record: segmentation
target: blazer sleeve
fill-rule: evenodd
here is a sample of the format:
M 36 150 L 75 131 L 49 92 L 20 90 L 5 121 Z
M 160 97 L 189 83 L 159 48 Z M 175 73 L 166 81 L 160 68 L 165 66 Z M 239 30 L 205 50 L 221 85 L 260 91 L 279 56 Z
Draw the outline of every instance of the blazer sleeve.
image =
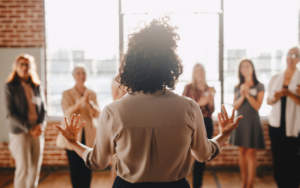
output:
M 45 129 L 47 124 L 47 106 L 45 98 L 44 90 L 42 86 L 40 84 L 39 88 L 39 92 L 41 100 L 41 110 L 40 117 L 38 119 L 38 123 L 39 123 L 43 124 L 43 128 Z
M 196 159 L 197 161 L 202 162 L 209 161 L 216 157 L 216 156 L 220 154 L 220 147 L 218 143 L 213 140 L 207 139 L 207 135 L 202 113 L 200 109 L 197 104 L 193 101 L 189 101 L 191 102 L 192 109 L 194 113 L 191 117 L 194 129 L 193 136 L 192 134 L 191 148 L 192 154 Z
M 8 120 L 9 121 L 11 122 L 9 126 L 13 126 L 18 128 L 22 130 L 27 133 L 28 133 L 33 125 L 31 125 L 28 121 L 18 114 L 16 109 L 17 107 L 14 100 L 12 88 L 8 85 L 10 84 L 6 84 L 4 89 L 5 93 L 5 98 L 6 116 Z
M 68 91 L 64 91 L 63 94 L 61 104 L 64 115 L 68 118 L 70 118 L 73 112 L 74 106 L 74 105 L 70 97 L 70 95 Z
M 100 116 L 100 122 L 97 128 L 96 136 L 94 145 L 92 150 L 91 148 L 86 150 L 83 154 L 83 158 L 85 162 L 86 166 L 93 170 L 100 170 L 106 168 L 111 160 L 112 156 L 117 152 L 115 152 L 115 148 L 114 135 L 112 129 L 112 121 L 110 113 L 107 107 L 105 107 L 101 113 Z

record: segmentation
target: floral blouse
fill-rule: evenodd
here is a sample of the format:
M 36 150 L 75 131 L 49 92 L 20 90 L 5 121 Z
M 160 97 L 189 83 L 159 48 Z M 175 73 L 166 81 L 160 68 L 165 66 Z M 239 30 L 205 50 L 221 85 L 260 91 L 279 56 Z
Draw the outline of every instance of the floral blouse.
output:
M 197 88 L 196 88 L 195 92 L 194 89 L 193 91 L 192 84 L 188 84 L 187 86 L 186 84 L 184 91 L 182 95 L 190 98 L 197 102 L 200 98 L 203 94 L 204 95 L 208 94 L 210 88 L 207 84 L 204 90 L 202 91 Z M 214 101 L 211 101 L 213 102 L 207 104 L 204 106 L 199 106 L 201 110 L 204 117 L 210 117 L 211 119 L 213 111 L 215 110 Z

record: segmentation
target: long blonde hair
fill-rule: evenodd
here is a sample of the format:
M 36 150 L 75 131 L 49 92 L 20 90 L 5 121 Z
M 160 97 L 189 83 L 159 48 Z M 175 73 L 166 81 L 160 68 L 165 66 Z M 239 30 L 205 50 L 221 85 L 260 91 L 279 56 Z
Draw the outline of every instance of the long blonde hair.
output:
M 199 63 L 196 63 L 193 68 L 192 75 L 192 83 L 191 83 L 193 91 L 196 91 L 196 84 L 195 71 L 197 67 L 201 67 L 204 71 L 205 73 L 205 69 L 203 65 Z M 207 83 L 206 80 L 206 78 L 203 79 L 205 79 L 204 82 Z
M 35 58 L 32 56 L 28 54 L 19 54 L 16 58 L 14 62 L 13 63 L 12 71 L 9 75 L 7 79 L 7 83 L 11 82 L 16 79 L 17 79 L 18 76 L 16 70 L 18 61 L 21 59 L 24 59 L 28 61 L 30 66 L 29 71 L 28 73 L 30 77 L 32 82 L 37 86 L 40 85 L 41 82 L 37 73 L 36 70 Z

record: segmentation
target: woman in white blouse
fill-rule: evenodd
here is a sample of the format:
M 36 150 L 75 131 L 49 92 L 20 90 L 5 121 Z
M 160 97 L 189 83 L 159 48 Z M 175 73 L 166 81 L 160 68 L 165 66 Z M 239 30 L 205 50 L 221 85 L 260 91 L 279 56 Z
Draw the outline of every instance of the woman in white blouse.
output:
M 87 166 L 93 169 L 104 169 L 109 163 L 114 154 L 117 158 L 116 162 L 117 176 L 114 183 L 113 188 L 129 187 L 159 187 L 186 188 L 190 187 L 186 179 L 193 166 L 193 156 L 200 162 L 211 160 L 220 153 L 220 148 L 237 126 L 239 120 L 243 117 L 238 117 L 234 122 L 234 114 L 229 118 L 223 106 L 223 113 L 219 113 L 220 127 L 220 134 L 212 140 L 207 139 L 202 113 L 197 103 L 189 98 L 180 96 L 172 92 L 179 77 L 182 73 L 182 66 L 181 61 L 176 52 L 179 35 L 175 32 L 177 28 L 169 25 L 167 18 L 155 19 L 143 29 L 138 32 L 129 35 L 128 50 L 122 60 L 119 74 L 116 79 L 120 85 L 126 87 L 128 94 L 104 108 L 100 116 L 100 123 L 97 129 L 95 144 L 93 148 L 89 148 L 77 141 L 78 133 L 84 122 L 79 125 L 80 115 L 73 115 L 65 130 L 60 125 L 55 125 L 68 140 L 78 155 L 84 159 Z
M 287 63 L 287 67 L 285 71 L 274 76 L 271 79 L 268 90 L 268 104 L 273 106 L 269 118 L 269 131 L 271 142 L 271 146 L 273 157 L 274 178 L 279 188 L 298 188 L 299 184 L 300 170 L 299 166 L 300 162 L 298 153 L 300 145 L 300 139 L 299 135 L 300 129 L 300 97 L 297 93 L 297 86 L 300 85 L 300 72 L 296 66 L 300 60 L 300 52 L 299 47 L 293 47 L 288 52 L 286 61 Z

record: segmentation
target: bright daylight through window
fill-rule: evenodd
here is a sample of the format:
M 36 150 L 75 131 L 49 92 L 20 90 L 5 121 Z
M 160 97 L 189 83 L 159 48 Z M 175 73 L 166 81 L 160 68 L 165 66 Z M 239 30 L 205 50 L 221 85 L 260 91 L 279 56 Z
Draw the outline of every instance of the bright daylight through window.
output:
M 169 14 L 173 25 L 179 26 L 178 32 L 181 39 L 178 44 L 178 53 L 183 60 L 184 72 L 176 88 L 175 92 L 181 95 L 185 85 L 191 81 L 192 68 L 197 61 L 205 66 L 208 85 L 214 87 L 216 91 L 215 99 L 216 111 L 219 111 L 221 102 L 221 83 L 224 83 L 224 103 L 228 106 L 232 106 L 234 86 L 238 83 L 237 72 L 238 62 L 241 57 L 247 57 L 253 59 L 259 80 L 264 83 L 266 90 L 271 76 L 285 68 L 285 54 L 288 48 L 298 43 L 298 27 L 297 23 L 299 2 L 295 0 L 282 0 L 278 1 L 264 0 L 247 0 L 242 2 L 238 0 L 224 0 L 224 59 L 223 63 L 224 79 L 219 76 L 219 16 L 222 12 L 220 0 L 187 0 L 183 1 L 175 0 L 122 0 L 121 10 L 124 51 L 126 52 L 127 36 L 153 19 Z M 118 1 L 105 1 L 91 0 L 87 1 L 77 0 L 46 0 L 46 25 L 47 47 L 47 96 L 50 116 L 63 116 L 60 104 L 63 91 L 73 87 L 74 83 L 71 72 L 76 63 L 85 63 L 89 71 L 86 85 L 97 93 L 98 100 L 101 108 L 112 102 L 111 89 L 112 80 L 116 76 L 119 63 L 119 6 Z M 266 116 L 270 109 L 264 102 L 259 114 Z M 73 5 L 68 11 L 56 4 Z M 265 10 L 269 10 L 267 16 Z M 246 7 L 237 9 L 236 7 Z

